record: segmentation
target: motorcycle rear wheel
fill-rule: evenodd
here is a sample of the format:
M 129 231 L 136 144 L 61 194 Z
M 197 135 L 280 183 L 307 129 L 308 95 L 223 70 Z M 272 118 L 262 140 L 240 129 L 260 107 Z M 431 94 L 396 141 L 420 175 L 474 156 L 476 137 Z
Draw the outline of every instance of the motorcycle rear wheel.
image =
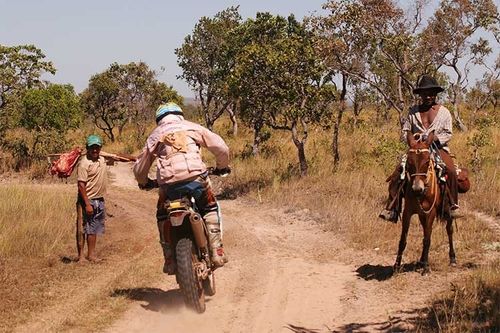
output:
M 177 278 L 183 294 L 186 305 L 195 309 L 198 313 L 202 313 L 206 310 L 204 289 L 202 282 L 198 277 L 195 270 L 194 265 L 199 260 L 194 252 L 192 240 L 185 238 L 178 241 L 176 248 L 177 268 Z

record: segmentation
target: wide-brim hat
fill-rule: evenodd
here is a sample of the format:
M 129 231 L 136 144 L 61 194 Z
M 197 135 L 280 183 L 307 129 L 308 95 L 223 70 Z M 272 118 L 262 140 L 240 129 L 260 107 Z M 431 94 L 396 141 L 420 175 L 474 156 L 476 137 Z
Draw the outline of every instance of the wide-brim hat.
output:
M 433 90 L 437 93 L 444 91 L 444 88 L 440 86 L 435 78 L 431 76 L 427 75 L 423 75 L 419 80 L 415 89 L 413 89 L 413 93 L 418 94 L 422 91 L 425 90 Z

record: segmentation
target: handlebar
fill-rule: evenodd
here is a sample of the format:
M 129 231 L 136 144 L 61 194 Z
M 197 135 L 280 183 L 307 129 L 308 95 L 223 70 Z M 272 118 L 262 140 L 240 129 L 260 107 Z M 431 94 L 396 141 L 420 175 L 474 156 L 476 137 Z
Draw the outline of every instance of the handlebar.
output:
M 209 167 L 207 170 L 209 175 L 213 175 L 221 177 L 226 177 L 231 173 L 231 169 L 228 165 L 228 167 L 220 169 L 215 168 L 213 167 Z
M 228 167 L 222 169 L 218 169 L 215 167 L 211 167 L 207 168 L 208 175 L 212 175 L 222 177 L 226 177 L 231 173 L 231 169 L 228 165 Z M 141 184 L 138 185 L 140 189 L 145 190 L 149 190 L 160 187 L 159 186 L 157 180 L 155 179 L 148 178 L 147 183 L 143 185 Z

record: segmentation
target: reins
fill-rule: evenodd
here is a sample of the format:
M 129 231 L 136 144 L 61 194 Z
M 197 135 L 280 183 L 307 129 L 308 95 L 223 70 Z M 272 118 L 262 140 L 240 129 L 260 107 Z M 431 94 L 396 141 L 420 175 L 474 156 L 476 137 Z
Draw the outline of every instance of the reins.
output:
M 426 173 L 415 173 L 409 175 L 410 179 L 416 176 L 426 176 L 424 184 L 427 188 L 430 184 L 430 190 L 432 194 L 434 191 L 432 206 L 427 210 L 423 209 L 421 201 L 417 199 L 417 201 L 422 212 L 427 215 L 433 210 L 437 201 L 438 192 L 436 190 L 435 171 L 434 162 L 432 158 L 429 159 L 429 165 L 428 169 Z M 431 152 L 429 148 L 422 148 L 414 149 L 412 148 L 407 151 L 417 154 L 420 154 L 424 152 Z

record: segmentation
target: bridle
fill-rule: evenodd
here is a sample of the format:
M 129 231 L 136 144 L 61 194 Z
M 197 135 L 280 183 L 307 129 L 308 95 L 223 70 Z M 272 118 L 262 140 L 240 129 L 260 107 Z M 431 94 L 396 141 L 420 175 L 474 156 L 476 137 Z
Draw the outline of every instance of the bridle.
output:
M 418 201 L 420 208 L 426 215 L 430 213 L 433 209 L 435 205 L 437 200 L 438 192 L 436 189 L 435 173 L 434 160 L 430 157 L 429 161 L 429 165 L 426 173 L 414 173 L 409 175 L 410 179 L 417 176 L 425 176 L 424 184 L 427 189 L 430 185 L 430 189 L 431 193 L 434 193 L 432 206 L 428 210 L 424 210 L 419 199 Z M 428 148 L 411 148 L 407 151 L 410 153 L 414 153 L 418 155 L 426 152 L 430 154 L 432 151 Z

